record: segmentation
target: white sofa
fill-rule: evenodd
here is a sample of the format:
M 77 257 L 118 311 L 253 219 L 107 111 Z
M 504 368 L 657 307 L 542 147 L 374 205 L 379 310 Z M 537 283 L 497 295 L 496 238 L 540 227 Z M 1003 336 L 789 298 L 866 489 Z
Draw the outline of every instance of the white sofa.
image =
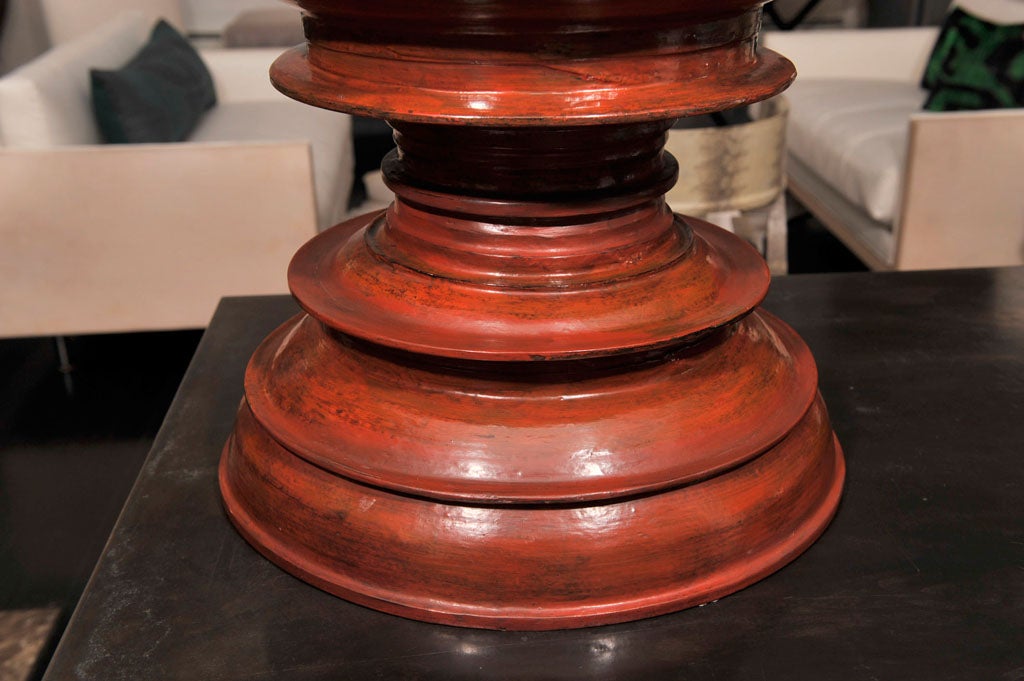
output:
M 798 78 L 786 95 L 791 105 L 787 135 L 787 179 L 790 192 L 873 270 L 899 270 L 1011 265 L 1024 263 L 1024 109 L 929 113 L 921 110 L 927 94 L 919 83 L 939 29 L 927 28 L 766 32 L 764 44 L 794 61 Z
M 222 295 L 286 293 L 286 266 L 293 252 L 307 239 L 344 216 L 352 179 L 351 118 L 291 101 L 271 88 L 267 72 L 279 50 L 203 50 L 202 57 L 212 73 L 218 100 L 186 142 L 166 144 L 101 145 L 89 98 L 89 68 L 117 68 L 126 62 L 147 39 L 152 23 L 140 14 L 128 13 L 83 36 L 59 46 L 0 79 L 0 207 L 0 337 L 204 327 Z

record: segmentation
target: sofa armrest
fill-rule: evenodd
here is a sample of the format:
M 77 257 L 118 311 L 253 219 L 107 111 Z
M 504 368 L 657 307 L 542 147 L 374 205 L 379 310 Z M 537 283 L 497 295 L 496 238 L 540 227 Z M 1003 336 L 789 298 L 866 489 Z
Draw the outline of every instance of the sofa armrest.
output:
M 896 268 L 915 269 L 1012 265 L 1024 262 L 1024 108 L 965 112 L 921 113 L 912 116 L 901 215 L 896 227 Z
M 246 101 L 263 101 L 279 99 L 286 97 L 276 90 L 270 82 L 269 70 L 274 60 L 285 51 L 279 48 L 227 49 L 200 49 L 201 56 L 211 73 L 219 101 L 223 102 Z
M 286 267 L 296 248 L 317 232 L 309 147 L 304 142 L 277 143 L 87 146 L 31 150 L 0 150 L 0 244 L 0 271 L 4 271 L 4 284 L 0 289 L 0 336 L 50 335 L 205 327 L 221 296 L 286 293 Z
M 796 65 L 798 78 L 867 79 L 906 82 L 916 82 L 920 80 L 927 60 L 938 34 L 936 27 L 914 27 L 913 28 L 797 31 L 766 31 L 761 35 L 764 45 L 790 59 Z

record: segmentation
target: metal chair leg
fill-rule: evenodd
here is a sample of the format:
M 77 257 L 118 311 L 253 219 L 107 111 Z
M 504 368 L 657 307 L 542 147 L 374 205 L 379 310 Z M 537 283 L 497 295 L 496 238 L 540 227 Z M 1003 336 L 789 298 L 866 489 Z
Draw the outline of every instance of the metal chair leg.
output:
M 72 374 L 74 368 L 70 362 L 68 350 L 65 336 L 56 336 L 55 339 L 58 354 L 59 364 L 59 370 L 63 375 L 63 379 L 66 393 L 69 397 L 74 395 L 74 386 Z

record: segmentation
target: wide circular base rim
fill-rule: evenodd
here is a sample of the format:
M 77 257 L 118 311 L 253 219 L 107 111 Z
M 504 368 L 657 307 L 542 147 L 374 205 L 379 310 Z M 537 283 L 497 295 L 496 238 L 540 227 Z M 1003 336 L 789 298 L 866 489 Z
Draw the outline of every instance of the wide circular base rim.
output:
M 277 540 L 259 526 L 245 510 L 228 480 L 228 451 L 234 444 L 234 435 L 226 443 L 219 467 L 219 483 L 227 515 L 239 533 L 262 555 L 288 573 L 326 592 L 356 604 L 394 615 L 431 623 L 462 627 L 501 630 L 536 631 L 579 628 L 620 623 L 666 614 L 714 601 L 743 589 L 786 566 L 809 548 L 823 533 L 837 512 L 845 479 L 845 462 L 841 446 L 833 433 L 833 477 L 818 506 L 802 520 L 796 529 L 787 533 L 758 553 L 679 587 L 635 598 L 625 594 L 608 602 L 565 606 L 487 608 L 468 604 L 433 601 L 428 604 L 399 592 L 383 592 L 377 587 L 370 588 L 353 578 L 319 569 L 300 557 L 298 552 Z

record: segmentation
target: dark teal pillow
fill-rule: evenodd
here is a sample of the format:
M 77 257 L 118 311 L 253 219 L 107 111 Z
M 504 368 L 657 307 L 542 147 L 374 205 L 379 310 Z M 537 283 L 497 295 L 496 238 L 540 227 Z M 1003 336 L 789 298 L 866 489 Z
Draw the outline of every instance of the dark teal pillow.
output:
M 1024 24 L 999 25 L 975 17 L 956 7 L 947 17 L 926 67 L 921 84 L 931 92 L 924 105 L 924 109 L 935 111 L 988 109 L 1024 106 Z
M 98 126 L 105 141 L 112 143 L 176 142 L 186 139 L 205 112 L 217 102 L 211 75 L 199 55 L 186 38 L 162 19 L 154 28 L 148 42 L 125 66 L 117 70 L 90 70 L 92 102 Z

